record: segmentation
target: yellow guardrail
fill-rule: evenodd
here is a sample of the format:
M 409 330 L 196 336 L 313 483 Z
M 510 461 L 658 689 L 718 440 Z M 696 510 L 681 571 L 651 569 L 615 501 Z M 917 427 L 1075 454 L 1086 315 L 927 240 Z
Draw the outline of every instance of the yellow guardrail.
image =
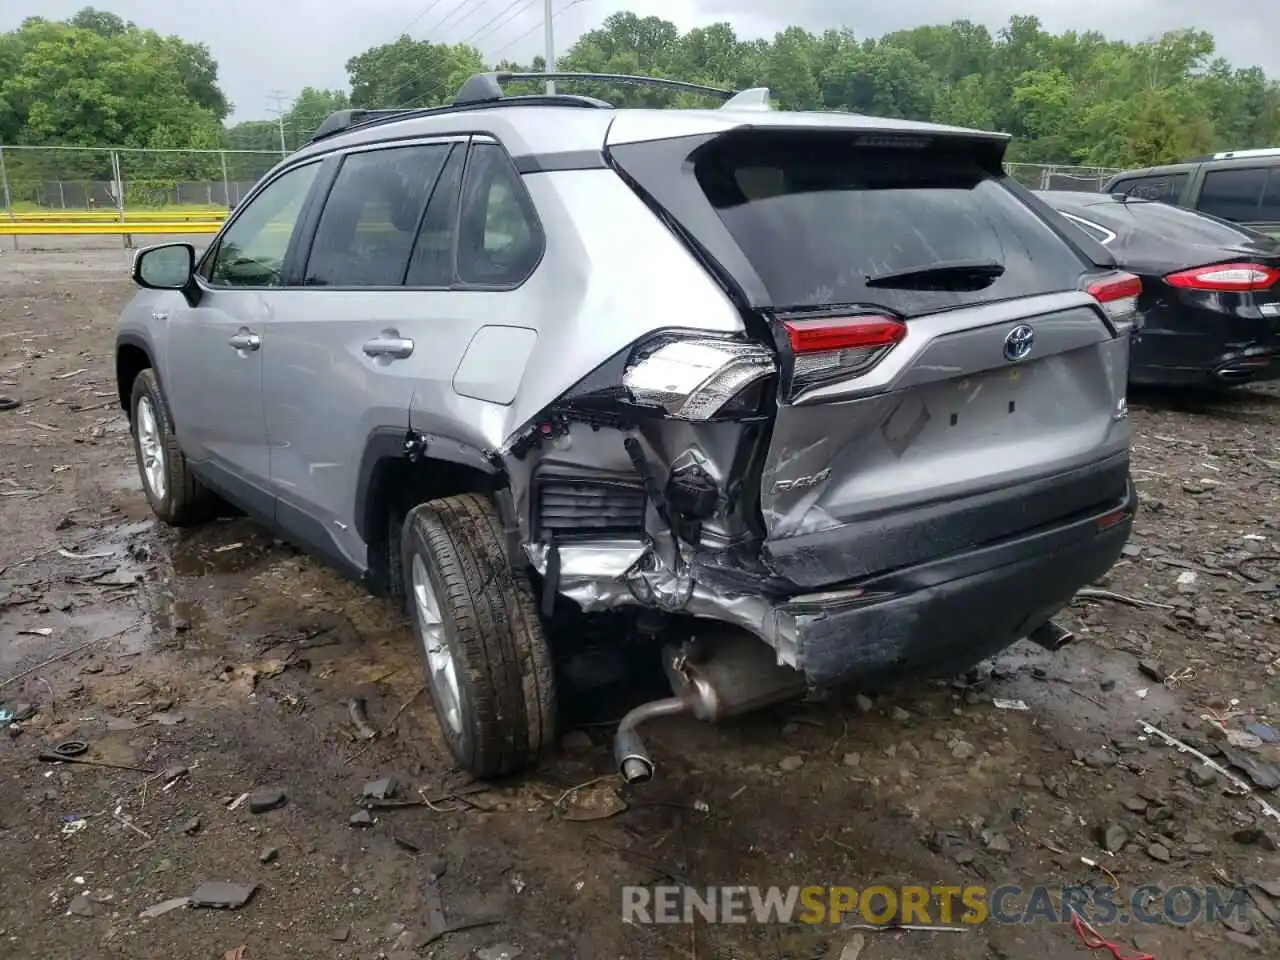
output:
M 156 221 L 106 222 L 84 221 L 10 221 L 0 216 L 0 236 L 71 235 L 114 235 L 119 236 L 149 234 L 214 234 L 222 227 L 222 221 L 184 221 L 174 222 Z
M 0 220 L 31 221 L 120 221 L 119 211 L 112 210 L 90 211 L 42 211 L 20 212 L 16 211 L 10 216 L 0 210 Z M 169 222 L 192 220 L 222 220 L 228 215 L 226 210 L 199 211 L 127 210 L 125 214 L 125 222 L 155 220 Z

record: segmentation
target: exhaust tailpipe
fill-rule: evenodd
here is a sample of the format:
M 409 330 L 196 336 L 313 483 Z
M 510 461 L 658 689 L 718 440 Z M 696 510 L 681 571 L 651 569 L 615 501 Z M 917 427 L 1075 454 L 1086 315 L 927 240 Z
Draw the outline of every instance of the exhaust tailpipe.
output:
M 692 703 L 677 696 L 643 704 L 629 711 L 623 718 L 615 735 L 614 752 L 616 762 L 625 782 L 631 784 L 646 782 L 653 777 L 654 764 L 636 728 L 640 723 L 659 717 L 677 715 L 692 712 Z
M 1051 652 L 1056 652 L 1067 643 L 1074 639 L 1074 634 L 1052 620 L 1045 623 L 1028 635 L 1027 639 Z
M 778 663 L 774 650 L 762 641 L 744 632 L 733 632 L 700 639 L 695 648 L 663 648 L 664 667 L 676 696 L 640 705 L 624 717 L 615 736 L 614 753 L 619 769 L 626 783 L 640 783 L 652 779 L 655 765 L 636 729 L 639 724 L 656 717 L 690 713 L 701 720 L 713 722 L 801 696 L 808 690 L 803 673 Z

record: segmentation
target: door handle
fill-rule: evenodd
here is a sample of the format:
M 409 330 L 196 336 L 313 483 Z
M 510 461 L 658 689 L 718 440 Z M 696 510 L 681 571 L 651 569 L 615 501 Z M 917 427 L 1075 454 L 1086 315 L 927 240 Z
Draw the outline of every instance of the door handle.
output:
M 242 329 L 229 339 L 228 343 L 234 348 L 239 351 L 255 351 L 259 349 L 261 345 L 261 337 L 256 333 L 251 332 L 245 329 Z
M 386 331 L 380 335 L 365 342 L 362 348 L 366 355 L 375 358 L 402 359 L 409 357 L 414 349 L 414 340 L 407 338 L 401 337 L 394 331 Z

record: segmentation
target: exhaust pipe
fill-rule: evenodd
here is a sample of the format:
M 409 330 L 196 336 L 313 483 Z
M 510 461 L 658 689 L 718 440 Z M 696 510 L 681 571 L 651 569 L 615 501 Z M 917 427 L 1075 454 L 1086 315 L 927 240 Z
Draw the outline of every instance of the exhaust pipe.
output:
M 643 704 L 629 711 L 623 718 L 615 735 L 614 752 L 616 762 L 625 782 L 629 784 L 643 783 L 653 778 L 654 763 L 636 728 L 640 723 L 659 717 L 679 715 L 693 711 L 691 702 L 679 697 L 672 697 Z
M 1056 652 L 1063 646 L 1074 639 L 1074 635 L 1069 631 L 1050 619 L 1028 635 L 1027 639 L 1051 652 Z
M 773 704 L 802 696 L 807 690 L 804 674 L 778 663 L 774 650 L 762 641 L 745 632 L 719 635 L 683 648 L 666 647 L 663 651 L 664 667 L 676 696 L 641 705 L 630 711 L 622 720 L 615 737 L 613 754 L 626 783 L 640 783 L 652 779 L 655 765 L 636 729 L 639 724 L 654 718 L 690 713 L 702 721 L 715 722 Z

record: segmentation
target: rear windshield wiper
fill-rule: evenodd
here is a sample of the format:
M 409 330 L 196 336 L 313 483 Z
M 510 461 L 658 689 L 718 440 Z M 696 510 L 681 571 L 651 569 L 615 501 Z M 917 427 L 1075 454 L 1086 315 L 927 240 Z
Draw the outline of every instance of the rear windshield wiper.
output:
M 869 287 L 881 287 L 907 289 L 921 289 L 956 290 L 981 289 L 991 284 L 1005 272 L 1005 265 L 987 260 L 943 262 L 913 269 L 868 276 L 865 285 Z

